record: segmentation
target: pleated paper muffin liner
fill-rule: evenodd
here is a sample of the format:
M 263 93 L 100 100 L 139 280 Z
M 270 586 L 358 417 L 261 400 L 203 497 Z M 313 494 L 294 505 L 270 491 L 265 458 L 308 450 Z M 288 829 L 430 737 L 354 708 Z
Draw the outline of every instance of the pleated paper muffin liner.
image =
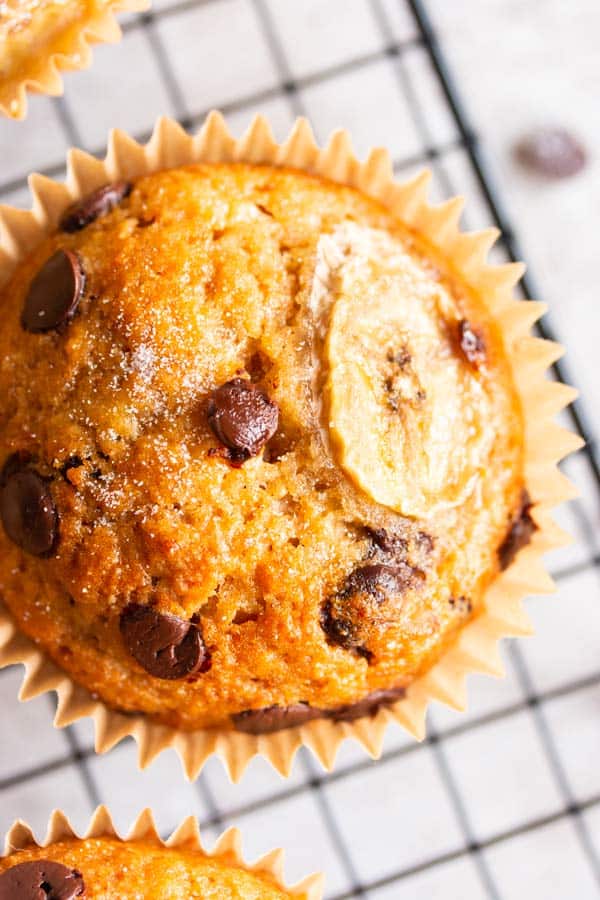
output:
M 149 7 L 149 0 L 93 0 L 92 7 L 80 20 L 71 24 L 52 39 L 47 47 L 38 48 L 25 63 L 18 75 L 0 76 L 0 112 L 14 119 L 23 119 L 27 111 L 27 91 L 58 96 L 64 92 L 61 71 L 87 68 L 91 64 L 92 56 L 91 45 L 95 43 L 117 43 L 122 36 L 115 13 L 142 11 Z M 1 51 L 0 47 L 0 73 L 2 66 Z
M 426 170 L 405 184 L 394 181 L 388 151 L 375 148 L 363 163 L 355 157 L 348 133 L 337 130 L 323 149 L 318 148 L 307 120 L 298 119 L 285 143 L 276 144 L 267 121 L 258 116 L 239 140 L 232 138 L 221 115 L 213 111 L 197 135 L 189 137 L 175 121 L 160 118 L 148 143 L 143 147 L 122 131 L 111 132 L 106 159 L 100 161 L 78 150 L 70 150 L 66 185 L 39 175 L 29 177 L 34 200 L 31 212 L 0 207 L 0 283 L 8 277 L 16 264 L 56 227 L 61 214 L 71 202 L 108 182 L 195 162 L 243 162 L 293 167 L 358 189 L 382 203 L 391 213 L 428 238 L 450 258 L 466 280 L 483 297 L 502 330 L 523 405 L 526 434 L 525 477 L 537 530 L 507 569 L 499 574 L 486 593 L 483 611 L 461 631 L 455 643 L 431 669 L 407 688 L 405 697 L 372 717 L 349 722 L 317 720 L 273 734 L 253 735 L 221 729 L 184 732 L 154 722 L 142 715 L 124 715 L 111 709 L 74 682 L 48 659 L 42 650 L 18 632 L 8 612 L 0 608 L 0 666 L 21 662 L 26 667 L 20 698 L 26 700 L 52 690 L 59 696 L 55 724 L 61 728 L 87 715 L 94 719 L 96 752 L 105 752 L 128 735 L 138 742 L 140 767 L 146 767 L 164 748 L 175 747 L 188 778 L 195 779 L 210 755 L 219 754 L 233 780 L 238 780 L 252 757 L 260 753 L 284 776 L 289 775 L 296 751 L 302 744 L 309 747 L 327 770 L 332 768 L 342 740 L 354 737 L 374 759 L 380 754 L 387 723 L 397 721 L 418 740 L 424 737 L 427 706 L 433 698 L 461 711 L 466 705 L 466 674 L 476 671 L 499 677 L 504 674 L 498 645 L 501 638 L 532 633 L 522 602 L 525 595 L 553 592 L 554 584 L 542 565 L 542 554 L 569 541 L 550 516 L 551 507 L 576 495 L 573 486 L 557 467 L 558 461 L 581 445 L 581 440 L 551 419 L 576 397 L 575 390 L 546 378 L 546 370 L 564 352 L 558 344 L 533 337 L 529 330 L 544 311 L 544 304 L 515 300 L 513 288 L 523 273 L 523 264 L 487 265 L 486 257 L 499 232 L 495 229 L 463 234 L 457 226 L 464 201 L 458 197 L 433 207 L 425 199 L 431 174 Z
M 230 828 L 219 837 L 211 851 L 204 849 L 197 818 L 193 816 L 186 818 L 173 832 L 168 839 L 163 840 L 158 833 L 152 811 L 147 808 L 140 813 L 124 838 L 118 833 L 106 806 L 99 806 L 93 814 L 89 824 L 83 835 L 77 833 L 63 812 L 56 810 L 51 814 L 45 838 L 41 843 L 37 841 L 32 830 L 25 822 L 18 820 L 12 825 L 5 838 L 4 857 L 32 847 L 44 848 L 61 841 L 94 839 L 104 837 L 115 838 L 124 843 L 136 841 L 153 844 L 167 848 L 196 851 L 204 857 L 215 858 L 232 867 L 265 877 L 290 896 L 305 900 L 322 900 L 323 875 L 314 873 L 292 886 L 286 885 L 283 878 L 284 862 L 284 850 L 278 849 L 272 850 L 252 864 L 245 862 L 242 853 L 242 834 L 237 828 Z

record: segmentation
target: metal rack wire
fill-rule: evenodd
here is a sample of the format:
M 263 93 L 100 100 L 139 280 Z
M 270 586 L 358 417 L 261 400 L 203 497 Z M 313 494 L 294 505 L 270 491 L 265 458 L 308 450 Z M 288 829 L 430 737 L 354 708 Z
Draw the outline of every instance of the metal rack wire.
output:
M 460 845 L 448 852 L 426 856 L 415 863 L 367 880 L 361 877 L 338 817 L 348 813 L 334 804 L 326 788 L 365 771 L 373 764 L 365 758 L 331 774 L 323 774 L 307 753 L 300 753 L 301 781 L 250 802 L 223 809 L 209 777 L 204 773 L 190 792 L 195 792 L 207 814 L 200 825 L 219 828 L 249 814 L 262 811 L 276 816 L 281 803 L 310 791 L 349 887 L 332 895 L 337 900 L 367 896 L 376 898 L 380 889 L 408 881 L 417 874 L 465 856 L 472 859 L 483 897 L 498 898 L 504 897 L 486 857 L 487 849 L 560 820 L 571 820 L 582 852 L 582 860 L 600 891 L 600 861 L 584 812 L 600 805 L 600 793 L 576 801 L 571 788 L 567 769 L 546 720 L 546 705 L 550 700 L 575 694 L 600 682 L 600 666 L 595 674 L 563 683 L 549 691 L 537 692 L 521 648 L 511 645 L 510 656 L 524 699 L 438 732 L 431 727 L 425 745 L 406 744 L 386 752 L 378 765 L 384 766 L 406 755 L 423 753 L 429 747 L 462 837 Z M 355 58 L 301 78 L 294 78 L 274 21 L 264 0 L 250 0 L 280 81 L 274 87 L 240 97 L 222 106 L 224 114 L 238 112 L 276 98 L 284 98 L 293 115 L 305 114 L 302 89 L 362 68 L 382 58 L 391 60 L 398 90 L 409 107 L 422 144 L 422 153 L 395 160 L 397 172 L 420 163 L 432 165 L 447 195 L 457 193 L 443 161 L 448 153 L 460 148 L 465 152 L 491 221 L 499 227 L 508 259 L 521 259 L 516 231 L 489 174 L 476 133 L 469 120 L 423 0 L 404 0 L 416 24 L 415 36 L 405 41 L 394 40 L 385 6 L 378 0 L 370 0 L 370 7 L 382 37 L 382 51 Z M 481 839 L 472 821 L 467 803 L 446 754 L 448 738 L 466 734 L 521 712 L 530 716 L 562 803 L 548 815 L 527 818 L 510 828 Z M 184 127 L 193 128 L 202 121 L 206 111 L 190 113 L 168 54 L 155 26 L 161 19 L 219 0 L 184 0 L 128 20 L 125 31 L 144 30 L 173 108 Z M 111 799 L 99 786 L 90 765 L 93 750 L 73 727 L 66 729 L 69 752 L 12 774 L 0 776 L 0 806 L 8 789 L 68 767 L 76 769 L 91 807 Z M 408 49 L 422 47 L 428 58 L 456 128 L 458 138 L 443 145 L 434 144 L 403 58 Z M 587 442 L 581 453 L 600 496 L 600 471 L 596 444 L 581 400 L 569 411 L 573 426 Z M 55 102 L 67 142 L 77 145 L 81 143 L 78 125 L 65 100 Z M 0 194 L 8 194 L 24 184 L 21 178 L 10 178 L 0 185 Z M 600 566 L 594 543 L 590 540 L 588 558 L 579 568 Z M 581 506 L 576 508 L 584 533 L 591 535 L 594 529 Z M 63 171 L 63 161 L 51 162 L 41 171 L 52 177 Z M 539 333 L 554 340 L 555 334 L 546 316 Z M 530 275 L 522 286 L 527 296 L 538 296 Z M 555 377 L 573 383 L 563 365 L 555 366 Z M 556 573 L 557 580 L 573 574 L 571 569 Z

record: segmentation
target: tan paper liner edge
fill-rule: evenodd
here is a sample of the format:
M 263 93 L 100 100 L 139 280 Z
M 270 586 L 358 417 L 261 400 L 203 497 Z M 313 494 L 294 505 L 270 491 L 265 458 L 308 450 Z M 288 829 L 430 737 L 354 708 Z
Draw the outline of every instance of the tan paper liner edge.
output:
M 121 39 L 121 29 L 114 15 L 118 12 L 140 12 L 149 9 L 150 0 L 108 0 L 106 6 L 81 23 L 80 29 L 76 29 L 68 46 L 59 52 L 48 52 L 47 58 L 42 61 L 38 58 L 35 63 L 40 68 L 35 77 L 9 78 L 0 88 L 0 112 L 8 117 L 16 120 L 23 119 L 27 113 L 27 91 L 57 96 L 63 94 L 63 82 L 60 72 L 64 70 L 80 70 L 86 68 L 91 64 L 92 54 L 91 45 L 99 43 L 115 43 Z
M 231 136 L 221 115 L 213 111 L 193 138 L 172 120 L 160 118 L 148 143 L 143 147 L 120 130 L 110 133 L 107 156 L 102 162 L 76 148 L 69 153 L 66 185 L 35 174 L 29 180 L 34 205 L 30 212 L 0 206 L 0 284 L 7 278 L 17 262 L 37 244 L 45 233 L 54 229 L 64 208 L 76 198 L 109 181 L 194 162 L 242 161 L 295 167 L 359 189 L 382 202 L 396 216 L 424 234 L 457 264 L 468 282 L 483 293 L 488 306 L 502 326 L 524 408 L 526 427 L 526 484 L 535 505 L 532 515 L 538 526 L 529 545 L 521 550 L 514 562 L 498 576 L 486 594 L 485 610 L 463 629 L 456 643 L 429 672 L 410 685 L 404 698 L 371 718 L 341 723 L 318 720 L 274 734 L 257 736 L 222 730 L 182 732 L 152 722 L 141 715 L 123 715 L 108 708 L 58 669 L 32 642 L 17 631 L 8 613 L 0 607 L 0 667 L 19 662 L 26 667 L 20 698 L 25 700 L 54 689 L 59 700 L 54 724 L 61 728 L 87 715 L 94 719 L 96 752 L 105 752 L 127 736 L 133 736 L 138 744 L 140 767 L 146 767 L 164 748 L 175 747 L 188 778 L 195 779 L 211 753 L 219 754 L 234 782 L 240 778 L 253 755 L 262 754 L 283 776 L 289 775 L 296 751 L 303 744 L 311 749 L 326 769 L 332 768 L 342 740 L 354 737 L 374 759 L 379 756 L 388 722 L 396 721 L 418 740 L 424 738 L 426 709 L 433 698 L 459 710 L 466 707 L 466 674 L 477 671 L 498 677 L 504 674 L 498 647 L 501 638 L 532 633 L 522 602 L 525 595 L 551 592 L 555 588 L 541 561 L 542 554 L 569 541 L 550 516 L 550 508 L 577 494 L 573 486 L 557 467 L 558 460 L 582 445 L 579 438 L 556 424 L 551 418 L 577 396 L 573 389 L 544 377 L 549 365 L 563 354 L 560 345 L 531 336 L 528 331 L 546 308 L 540 303 L 517 301 L 511 291 L 523 272 L 522 264 L 488 265 L 485 258 L 499 233 L 494 229 L 462 234 L 457 225 L 464 201 L 458 197 L 434 207 L 425 198 L 431 173 L 424 171 L 405 184 L 394 181 L 389 153 L 374 148 L 363 163 L 355 157 L 348 133 L 337 130 L 323 149 L 318 148 L 307 120 L 298 119 L 284 144 L 276 144 L 266 118 L 257 116 L 239 141 Z
M 278 849 L 272 850 L 251 864 L 246 862 L 242 854 L 242 834 L 237 828 L 230 828 L 220 835 L 211 851 L 207 851 L 203 845 L 197 818 L 190 815 L 176 828 L 167 840 L 163 840 L 158 833 L 152 812 L 148 807 L 140 813 L 125 836 L 120 835 L 114 825 L 108 808 L 102 805 L 95 810 L 83 835 L 78 834 L 62 811 L 56 810 L 51 814 L 45 837 L 41 843 L 37 841 L 31 828 L 21 820 L 16 820 L 6 834 L 3 856 L 31 847 L 43 848 L 60 841 L 71 839 L 80 840 L 103 837 L 116 838 L 121 841 L 149 841 L 171 849 L 197 850 L 207 857 L 223 858 L 227 864 L 257 875 L 270 875 L 278 888 L 292 896 L 310 900 L 322 900 L 324 877 L 319 873 L 311 874 L 291 887 L 284 882 L 284 850 Z

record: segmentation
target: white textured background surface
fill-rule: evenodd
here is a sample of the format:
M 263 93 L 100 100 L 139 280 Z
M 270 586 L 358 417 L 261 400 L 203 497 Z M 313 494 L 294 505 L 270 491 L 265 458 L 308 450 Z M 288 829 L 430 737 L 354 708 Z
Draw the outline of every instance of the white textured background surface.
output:
M 307 754 L 301 754 L 287 783 L 256 760 L 239 786 L 231 785 L 215 759 L 195 786 L 185 784 L 173 753 L 164 754 L 145 775 L 136 771 L 134 747 L 126 743 L 102 758 L 93 755 L 87 723 L 59 733 L 51 728 L 51 704 L 46 697 L 22 706 L 15 699 L 21 675 L 17 669 L 0 674 L 0 830 L 20 814 L 41 831 L 51 808 L 59 804 L 82 827 L 98 799 L 108 802 L 123 828 L 143 805 L 152 805 L 163 832 L 189 812 L 197 813 L 209 838 L 232 822 L 244 829 L 247 852 L 253 856 L 281 843 L 287 847 L 288 873 L 292 879 L 318 867 L 328 871 L 327 897 L 420 898 L 588 899 L 600 896 L 600 598 L 598 490 L 582 452 L 566 466 L 582 490 L 582 499 L 561 512 L 560 519 L 578 540 L 549 561 L 560 587 L 556 597 L 530 600 L 537 635 L 506 648 L 508 676 L 501 683 L 474 676 L 466 715 L 436 707 L 431 715 L 432 739 L 418 747 L 395 728 L 389 732 L 382 761 L 373 764 L 357 746 L 345 744 L 333 776 L 324 776 Z M 0 122 L 0 188 L 4 202 L 26 204 L 25 174 L 36 167 L 60 177 L 65 150 L 72 143 L 101 152 L 108 128 L 117 125 L 144 136 L 159 113 L 177 115 L 194 128 L 208 107 L 222 105 L 238 132 L 258 110 L 267 114 L 281 138 L 297 113 L 308 114 L 321 141 L 339 124 L 351 130 L 360 153 L 374 142 L 388 145 L 402 173 L 411 174 L 433 150 L 436 194 L 467 193 L 469 227 L 491 223 L 456 127 L 441 95 L 407 3 L 394 0 L 154 0 L 155 19 L 128 17 L 123 43 L 97 49 L 92 70 L 67 76 L 64 101 L 34 98 L 25 123 Z M 429 0 L 428 8 L 492 168 L 501 195 L 559 336 L 569 347 L 568 364 L 596 434 L 600 429 L 598 354 L 600 315 L 598 310 L 600 93 L 600 4 L 596 0 Z M 571 126 L 588 145 L 592 159 L 584 174 L 560 184 L 545 183 L 514 165 L 510 151 L 514 139 L 533 125 L 548 123 Z

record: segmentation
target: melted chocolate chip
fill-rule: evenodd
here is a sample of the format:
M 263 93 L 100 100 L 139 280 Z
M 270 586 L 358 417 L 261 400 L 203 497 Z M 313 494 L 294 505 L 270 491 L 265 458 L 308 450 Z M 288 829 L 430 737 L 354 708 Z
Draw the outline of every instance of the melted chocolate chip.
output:
M 84 198 L 76 202 L 67 208 L 60 222 L 60 227 L 63 231 L 71 233 L 81 230 L 96 219 L 107 214 L 125 198 L 131 193 L 132 186 L 129 182 L 122 180 L 101 187 Z
M 459 322 L 459 341 L 461 350 L 469 363 L 476 367 L 480 366 L 485 361 L 486 353 L 485 343 L 480 332 L 472 327 L 468 320 L 464 319 Z
M 5 486 L 10 476 L 26 468 L 31 461 L 31 455 L 26 451 L 17 451 L 9 456 L 6 460 L 0 472 L 0 487 Z
M 84 880 L 80 872 L 54 861 L 40 859 L 21 863 L 4 871 L 0 876 L 0 900 L 72 900 L 83 895 L 85 890 Z
M 331 719 L 335 721 L 350 721 L 364 717 L 375 715 L 382 706 L 392 704 L 405 695 L 404 688 L 393 688 L 391 689 L 374 691 L 355 703 L 327 709 L 313 707 L 304 702 L 292 705 L 288 707 L 274 706 L 256 710 L 247 710 L 230 716 L 237 731 L 258 735 L 271 733 L 298 726 L 316 719 Z
M 320 710 L 312 707 L 308 704 L 303 702 L 286 707 L 276 705 L 256 710 L 247 710 L 231 715 L 236 730 L 251 734 L 266 734 L 298 726 L 321 716 Z
M 395 566 L 376 564 L 362 566 L 352 572 L 347 578 L 341 591 L 328 599 L 322 606 L 320 624 L 330 642 L 371 660 L 373 654 L 368 648 L 370 636 L 393 617 L 395 599 L 424 579 L 423 572 L 399 561 Z
M 528 495 L 525 490 L 522 495 L 521 504 L 516 516 L 512 519 L 506 536 L 498 551 L 498 555 L 501 569 L 506 569 L 514 559 L 521 548 L 528 544 L 537 527 L 530 515 L 530 511 L 532 504 Z
M 131 604 L 122 612 L 120 620 L 120 631 L 127 650 L 148 673 L 157 678 L 174 680 L 198 673 L 206 672 L 210 668 L 211 660 L 210 655 L 204 644 L 199 626 L 173 615 L 159 612 L 151 607 Z
M 572 176 L 580 172 L 585 167 L 587 156 L 584 146 L 566 129 L 555 127 L 545 127 L 537 130 L 521 139 L 515 147 L 515 155 L 521 164 L 538 174 L 551 179 L 560 179 Z
M 56 329 L 66 324 L 75 314 L 85 287 L 85 275 L 80 259 L 76 253 L 68 250 L 58 250 L 45 263 L 31 282 L 25 301 L 21 316 L 21 324 L 25 330 L 35 333 L 45 332 Z
M 0 518 L 6 534 L 10 540 L 29 554 L 40 557 L 46 557 L 52 554 L 56 546 L 58 538 L 58 514 L 48 484 L 35 470 L 28 468 L 18 454 L 14 454 L 5 462 L 0 479 Z
M 211 428 L 218 439 L 229 449 L 231 461 L 240 464 L 252 456 L 257 455 L 269 439 L 275 434 L 278 423 L 279 413 L 277 405 L 261 390 L 242 378 L 236 378 L 224 384 L 215 390 L 208 406 L 208 420 Z
M 374 716 L 382 706 L 389 705 L 395 703 L 405 695 L 405 688 L 390 688 L 392 689 L 378 690 L 372 692 L 362 699 L 352 704 L 348 704 L 337 708 L 330 713 L 330 717 L 337 721 L 350 721 L 368 716 Z
M 372 653 L 365 647 L 363 641 L 368 638 L 363 624 L 353 612 L 351 608 L 339 602 L 340 597 L 336 597 L 326 601 L 321 608 L 320 621 L 320 626 L 325 633 L 328 641 L 371 661 Z
M 413 585 L 415 580 L 415 570 L 407 564 L 402 563 L 392 566 L 378 564 L 364 566 L 357 569 L 348 576 L 341 596 L 349 597 L 359 593 L 368 595 L 379 602 L 385 600 L 387 596 L 403 592 Z
M 257 350 L 251 356 L 246 366 L 246 370 L 248 373 L 252 382 L 255 383 L 261 381 L 265 376 L 268 370 L 271 368 L 272 364 L 270 360 L 264 352 Z
M 398 535 L 388 531 L 384 528 L 373 528 L 369 526 L 365 526 L 365 531 L 375 548 L 380 550 L 384 555 L 399 559 L 405 558 L 409 543 Z

